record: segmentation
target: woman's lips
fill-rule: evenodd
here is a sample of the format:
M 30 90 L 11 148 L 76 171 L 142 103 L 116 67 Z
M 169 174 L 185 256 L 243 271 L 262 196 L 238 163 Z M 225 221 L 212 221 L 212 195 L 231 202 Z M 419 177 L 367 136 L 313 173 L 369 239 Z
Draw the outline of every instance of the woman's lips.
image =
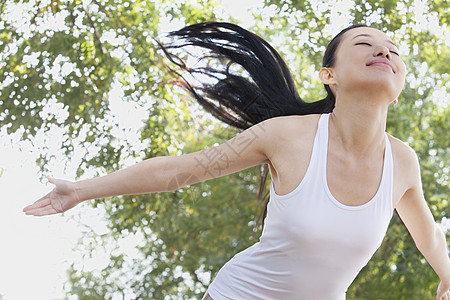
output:
M 371 62 L 366 66 L 383 66 L 389 68 L 394 73 L 396 73 L 392 65 L 389 61 L 383 60 L 375 60 Z

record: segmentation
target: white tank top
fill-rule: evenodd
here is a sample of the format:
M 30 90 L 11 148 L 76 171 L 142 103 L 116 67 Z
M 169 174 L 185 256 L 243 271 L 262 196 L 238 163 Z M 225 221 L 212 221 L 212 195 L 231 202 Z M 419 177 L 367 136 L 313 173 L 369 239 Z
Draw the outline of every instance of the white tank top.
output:
M 381 244 L 393 213 L 392 199 L 393 177 L 393 165 L 391 149 L 387 134 L 384 158 L 382 177 L 379 187 L 374 197 L 368 202 L 359 206 L 347 206 L 336 200 L 330 192 L 326 177 L 326 165 L 328 142 L 328 114 L 324 114 L 320 118 L 314 142 L 311 160 L 303 180 L 293 191 L 284 195 L 277 195 L 271 183 L 270 190 L 270 198 L 264 229 L 259 242 L 239 253 L 223 266 L 208 289 L 210 296 L 215 300 L 229 299 L 238 300 L 263 299 L 286 300 L 290 299 L 301 300 L 337 300 L 345 299 L 346 291 L 359 272 L 367 263 Z

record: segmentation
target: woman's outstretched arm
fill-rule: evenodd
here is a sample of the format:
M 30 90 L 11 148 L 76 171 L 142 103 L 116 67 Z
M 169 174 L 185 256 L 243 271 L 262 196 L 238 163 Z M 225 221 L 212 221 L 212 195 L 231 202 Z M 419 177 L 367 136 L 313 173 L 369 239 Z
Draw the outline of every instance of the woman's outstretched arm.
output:
M 269 162 L 270 152 L 270 145 L 274 144 L 276 130 L 273 123 L 280 123 L 269 119 L 249 128 L 223 144 L 199 151 L 179 156 L 163 156 L 151 158 L 132 166 L 107 175 L 91 179 L 73 182 L 49 177 L 49 181 L 56 186 L 52 191 L 31 205 L 27 206 L 22 210 L 28 215 L 42 216 L 65 212 L 85 200 L 122 195 L 172 191 L 188 185 L 237 172 L 257 165 Z
M 417 247 L 424 256 L 439 277 L 441 281 L 437 291 L 437 300 L 450 300 L 450 263 L 445 236 L 443 232 L 436 223 L 423 195 L 419 164 L 416 156 L 413 150 L 409 149 L 408 157 L 407 172 L 408 180 L 411 184 L 397 205 L 396 208 L 401 218 L 411 235 Z

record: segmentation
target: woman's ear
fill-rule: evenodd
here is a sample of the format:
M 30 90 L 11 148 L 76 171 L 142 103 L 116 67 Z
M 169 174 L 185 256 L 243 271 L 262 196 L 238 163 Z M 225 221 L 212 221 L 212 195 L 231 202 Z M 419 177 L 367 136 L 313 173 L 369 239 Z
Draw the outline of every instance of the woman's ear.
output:
M 322 67 L 319 72 L 319 77 L 323 84 L 330 85 L 330 88 L 332 85 L 336 85 L 335 76 L 334 78 L 333 70 L 330 68 L 326 67 Z

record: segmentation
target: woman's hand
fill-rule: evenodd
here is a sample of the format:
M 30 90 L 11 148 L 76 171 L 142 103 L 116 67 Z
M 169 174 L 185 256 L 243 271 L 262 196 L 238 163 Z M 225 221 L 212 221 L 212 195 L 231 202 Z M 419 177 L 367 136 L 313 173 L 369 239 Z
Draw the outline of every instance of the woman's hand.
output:
M 49 182 L 55 185 L 55 188 L 49 193 L 32 204 L 28 206 L 23 209 L 26 215 L 42 216 L 46 215 L 50 215 L 64 212 L 80 203 L 80 201 L 74 183 L 69 181 L 57 179 L 47 176 Z
M 437 291 L 437 295 L 436 299 L 439 300 L 450 300 L 450 283 L 445 283 L 441 281 L 438 287 Z

